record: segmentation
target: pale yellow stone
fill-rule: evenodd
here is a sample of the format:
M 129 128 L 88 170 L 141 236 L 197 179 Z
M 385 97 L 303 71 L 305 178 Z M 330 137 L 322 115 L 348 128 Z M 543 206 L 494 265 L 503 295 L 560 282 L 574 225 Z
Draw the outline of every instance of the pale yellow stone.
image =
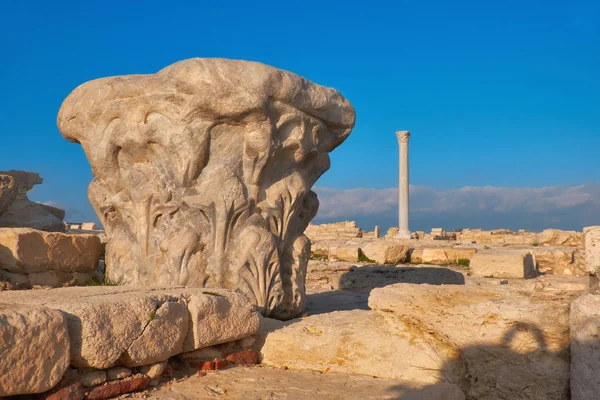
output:
M 486 250 L 480 251 L 474 254 L 470 261 L 470 272 L 472 276 L 479 277 L 512 278 L 516 279 L 521 278 L 530 278 L 536 275 L 535 262 L 534 258 L 529 250 L 501 250 Z
M 69 366 L 70 346 L 66 320 L 62 313 L 47 307 L 16 304 L 5 304 L 0 295 L 0 397 L 24 394 L 42 393 L 49 390 L 58 383 Z

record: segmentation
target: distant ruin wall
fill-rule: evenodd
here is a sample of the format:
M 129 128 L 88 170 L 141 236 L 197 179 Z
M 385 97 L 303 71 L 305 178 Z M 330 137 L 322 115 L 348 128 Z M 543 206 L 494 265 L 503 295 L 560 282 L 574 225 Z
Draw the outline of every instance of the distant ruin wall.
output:
M 362 238 L 364 233 L 357 225 L 356 221 L 345 221 L 336 223 L 315 225 L 309 224 L 304 233 L 312 242 L 326 240 L 347 240 L 357 238 Z

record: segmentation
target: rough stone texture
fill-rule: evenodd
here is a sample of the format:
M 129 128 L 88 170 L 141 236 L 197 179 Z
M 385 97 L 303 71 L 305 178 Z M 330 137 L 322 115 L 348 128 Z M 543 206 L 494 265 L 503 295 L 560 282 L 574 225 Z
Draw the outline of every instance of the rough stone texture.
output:
M 585 400 L 597 398 L 600 392 L 600 382 L 598 378 L 598 372 L 600 368 L 600 296 L 591 294 L 586 294 L 571 302 L 570 324 L 571 374 L 571 400 Z
M 412 328 L 387 325 L 384 316 L 371 311 L 359 310 L 333 312 L 306 317 L 286 326 L 266 320 L 256 343 L 264 343 L 260 349 L 263 364 L 274 367 L 283 368 L 368 375 L 382 378 L 403 380 L 428 384 L 435 384 L 445 379 L 439 367 L 446 361 L 458 357 L 458 351 L 448 346 L 440 339 L 428 334 L 413 335 Z
M 43 181 L 39 174 L 29 172 L 12 170 L 10 171 L 0 171 L 0 176 L 4 175 L 11 176 L 14 180 L 14 184 L 16 187 L 16 195 L 8 208 L 2 212 L 0 209 L 0 227 L 26 227 L 48 231 L 64 231 L 63 221 L 65 213 L 64 211 L 54 207 L 30 201 L 27 196 L 27 192 L 32 189 L 34 185 L 41 184 Z
M 346 221 L 344 222 L 340 222 L 328 224 L 321 224 L 317 225 L 309 224 L 304 233 L 311 241 L 311 242 L 327 240 L 349 240 L 363 237 L 365 232 L 360 229 L 355 221 Z
M 584 228 L 585 244 L 585 256 L 586 270 L 590 273 L 594 274 L 600 272 L 600 226 L 593 226 Z
M 173 355 L 183 352 L 183 345 L 189 330 L 188 304 L 187 306 L 183 300 L 180 302 L 167 302 L 162 304 L 150 317 L 150 321 L 145 328 L 140 336 L 132 342 L 120 359 L 120 363 L 129 367 L 156 363 L 167 359 Z
M 328 258 L 334 260 L 346 261 L 351 262 L 358 262 L 360 255 L 361 250 L 358 244 L 354 243 L 341 243 L 333 245 L 329 248 L 329 253 Z
M 473 248 L 462 248 L 440 247 L 427 247 L 425 248 L 418 248 L 411 252 L 410 257 L 410 261 L 413 263 L 422 263 L 442 265 L 443 264 L 456 264 L 461 259 L 465 259 L 470 260 L 477 250 Z
M 0 297 L 0 397 L 21 394 L 41 393 L 49 390 L 58 383 L 69 365 L 69 338 L 66 319 L 60 312 L 44 307 L 37 307 L 15 304 L 4 304 Z
M 91 370 L 84 373 L 81 377 L 80 381 L 84 387 L 90 388 L 91 387 L 97 386 L 106 382 L 107 380 L 107 375 L 106 371 L 102 370 Z
M 0 287 L 4 281 L 10 287 L 25 288 L 33 285 L 50 286 L 60 286 L 75 283 L 84 284 L 95 276 L 95 271 L 98 266 L 101 250 L 101 241 L 96 235 L 73 235 L 55 232 L 46 232 L 29 228 L 0 228 Z
M 409 247 L 401 242 L 390 240 L 376 240 L 368 242 L 361 243 L 360 248 L 364 255 L 368 258 L 382 264 L 395 264 L 403 262 L 407 257 Z
M 484 250 L 474 254 L 470 261 L 470 272 L 472 276 L 481 277 L 510 278 L 530 278 L 536 276 L 535 261 L 533 256 L 529 250 Z
M 569 385 L 569 304 L 581 291 L 558 290 L 552 286 L 534 285 L 461 285 L 443 286 L 398 284 L 372 290 L 368 305 L 384 317 L 389 326 L 401 329 L 410 329 L 412 337 L 430 336 L 444 345 L 450 358 L 441 357 L 437 368 L 446 379 L 460 386 L 470 398 L 481 400 L 516 399 L 564 399 L 568 397 Z M 403 353 L 415 358 L 415 353 Z
M 15 180 L 12 176 L 8 175 L 0 175 L 0 215 L 6 211 L 12 204 L 17 196 L 17 188 Z
M 139 368 L 139 372 L 143 374 L 152 380 L 160 377 L 168 364 L 165 362 L 159 362 L 161 363 L 156 363 L 151 365 L 147 365 Z
M 10 291 L 0 292 L 0 303 L 42 305 L 59 310 L 67 317 L 71 347 L 71 364 L 76 367 L 104 369 L 119 365 L 144 365 L 168 359 L 182 350 L 181 336 L 185 337 L 183 350 L 189 351 L 202 347 L 235 340 L 252 335 L 258 328 L 258 314 L 243 295 L 224 290 L 191 288 L 161 288 L 109 287 L 68 288 L 30 291 Z M 186 305 L 188 313 L 183 318 L 179 304 Z M 174 316 L 162 311 L 173 310 Z M 182 318 L 188 319 L 183 323 Z
M 543 274 L 556 275 L 584 276 L 588 274 L 585 269 L 585 265 L 578 256 L 577 258 L 578 250 L 572 247 L 568 247 L 536 247 L 532 249 L 538 271 Z
M 567 231 L 555 229 L 545 229 L 541 234 L 539 238 L 539 244 L 547 246 L 564 246 L 583 247 L 583 235 L 581 232 L 571 231 Z
M 362 266 L 357 266 L 347 262 L 331 262 L 316 260 L 310 260 L 307 277 L 307 287 L 318 289 L 332 290 L 339 289 L 354 291 L 362 293 L 368 293 L 375 287 L 381 287 L 395 283 L 408 283 L 419 284 L 423 283 L 434 284 L 465 284 L 464 274 L 446 268 L 430 267 Z
M 132 375 L 132 371 L 128 368 L 122 367 L 115 367 L 108 369 L 106 372 L 108 381 L 112 381 L 126 378 Z
M 294 74 L 258 63 L 223 59 L 188 59 L 174 64 L 152 75 L 134 75 L 99 79 L 85 83 L 73 91 L 63 103 L 58 116 L 59 129 L 64 137 L 83 146 L 95 177 L 89 188 L 89 198 L 110 237 L 106 250 L 107 275 L 111 280 L 133 285 L 165 284 L 236 289 L 246 294 L 267 315 L 288 319 L 304 309 L 304 277 L 311 244 L 303 232 L 317 211 L 319 201 L 310 187 L 330 166 L 328 153 L 344 141 L 354 125 L 355 113 L 350 103 L 335 90 L 316 85 Z
M 375 378 L 366 376 L 329 373 L 324 374 L 308 371 L 283 370 L 263 367 L 236 367 L 203 376 L 198 375 L 142 394 L 144 398 L 152 399 L 179 400 L 218 398 L 237 400 L 274 399 L 299 400 L 315 399 L 340 400 L 350 399 L 379 400 L 464 400 L 464 394 L 455 386 L 446 384 L 420 385 L 413 382 Z

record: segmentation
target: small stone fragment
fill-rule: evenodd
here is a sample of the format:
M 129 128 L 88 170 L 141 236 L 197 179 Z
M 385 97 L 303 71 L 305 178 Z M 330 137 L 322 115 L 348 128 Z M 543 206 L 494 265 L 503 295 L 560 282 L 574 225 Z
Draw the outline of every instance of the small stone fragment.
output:
M 128 368 L 124 367 L 115 367 L 108 369 L 106 372 L 108 381 L 112 381 L 120 379 L 128 378 L 132 375 L 132 371 Z
M 167 364 L 166 362 L 162 362 L 160 363 L 156 363 L 151 365 L 139 367 L 138 369 L 141 373 L 145 375 L 151 379 L 155 379 L 160 377 L 162 374 Z
M 87 372 L 82 376 L 80 381 L 82 385 L 88 388 L 92 387 L 97 386 L 106 382 L 107 380 L 107 375 L 106 371 L 102 370 L 93 370 L 88 372 Z

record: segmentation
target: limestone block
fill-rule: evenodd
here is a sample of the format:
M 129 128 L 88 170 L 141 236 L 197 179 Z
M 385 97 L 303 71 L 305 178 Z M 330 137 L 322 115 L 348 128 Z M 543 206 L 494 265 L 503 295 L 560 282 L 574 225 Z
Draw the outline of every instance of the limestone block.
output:
M 190 324 L 190 330 L 185 340 L 183 350 L 187 352 L 214 345 L 233 341 L 249 336 L 256 332 L 259 326 L 259 317 L 254 308 L 250 306 L 243 295 L 225 290 L 217 290 L 207 289 L 189 298 L 188 309 L 191 317 Z
M 546 229 L 540 234 L 539 239 L 539 244 L 546 246 L 564 246 L 583 247 L 583 234 L 575 231 L 566 231 L 555 229 Z
M 149 318 L 150 320 L 140 336 L 135 339 L 119 359 L 119 363 L 128 367 L 132 367 L 160 362 L 165 360 L 175 354 L 180 354 L 183 350 L 183 344 L 188 334 L 189 326 L 188 307 L 183 301 L 179 302 L 170 301 L 162 304 L 158 308 Z
M 423 248 L 422 252 L 421 259 L 423 263 L 440 264 L 450 264 L 450 259 L 449 259 L 445 248 Z
M 503 250 L 488 250 L 480 251 L 474 254 L 470 261 L 470 271 L 472 276 L 479 277 L 510 278 L 518 279 L 519 278 L 530 278 L 536 276 L 535 261 L 533 255 L 527 250 Z
M 575 262 L 575 257 L 576 249 L 572 247 L 534 247 L 532 251 L 533 255 L 534 255 L 537 267 L 540 273 L 550 275 L 560 275 L 583 276 L 587 274 L 583 268 Z
M 395 328 L 401 331 L 410 326 L 410 337 L 432 337 L 444 343 L 444 351 L 436 358 L 437 364 L 436 371 L 462 388 L 469 398 L 481 400 L 512 399 L 568 399 L 569 385 L 569 314 L 570 302 L 580 294 L 579 290 L 567 291 L 563 290 L 557 291 L 552 287 L 535 289 L 535 285 L 424 285 L 396 284 L 373 290 L 369 298 L 369 306 L 383 317 L 391 329 Z M 421 356 L 416 349 L 408 353 L 411 359 Z
M 14 179 L 14 183 L 16 187 L 16 195 L 8 208 L 0 213 L 0 227 L 26 227 L 48 231 L 63 231 L 64 227 L 62 221 L 65 215 L 64 211 L 54 207 L 30 201 L 27 196 L 27 192 L 32 189 L 34 185 L 41 184 L 43 181 L 39 174 L 29 172 L 12 170 L 10 171 L 0 171 L 0 175 L 5 175 L 10 176 Z
M 423 261 L 423 255 L 424 249 L 422 248 L 417 248 L 412 250 L 409 250 L 409 258 L 411 263 L 422 263 Z
M 597 398 L 600 391 L 600 383 L 597 378 L 600 370 L 600 295 L 586 294 L 571 302 L 570 322 L 571 378 L 571 400 L 585 400 Z
M 366 375 L 390 379 L 397 379 L 429 384 L 445 381 L 452 376 L 457 380 L 466 372 L 460 362 L 449 372 L 440 370 L 440 361 L 459 358 L 459 352 L 447 346 L 435 336 L 426 333 L 414 335 L 409 326 L 390 326 L 385 323 L 385 316 L 371 311 L 359 310 L 334 312 L 306 317 L 286 327 L 260 333 L 256 343 L 264 343 L 260 349 L 262 356 L 262 364 L 279 368 L 286 367 L 290 369 Z M 403 355 L 410 354 L 409 358 Z
M 95 235 L 73 235 L 55 232 L 48 232 L 27 228 L 0 228 L 0 269 L 15 273 L 28 273 L 44 272 L 52 270 L 66 272 L 93 272 L 97 267 L 100 256 L 101 246 L 100 239 Z
M 69 338 L 66 319 L 60 312 L 41 306 L 30 306 L 18 304 L 4 304 L 0 296 L 0 397 L 25 394 L 41 393 L 51 389 L 59 382 L 69 365 Z
M 305 300 L 304 279 L 311 242 L 302 234 L 319 207 L 316 194 L 310 190 L 314 183 L 330 166 L 328 153 L 344 141 L 354 126 L 355 114 L 349 102 L 337 91 L 314 84 L 292 73 L 258 63 L 237 60 L 196 58 L 178 62 L 154 74 L 104 78 L 85 83 L 74 90 L 62 104 L 58 117 L 59 130 L 65 139 L 82 144 L 95 176 L 89 187 L 89 198 L 110 238 L 106 251 L 106 273 L 109 279 L 131 285 L 161 284 L 227 288 L 243 292 L 267 315 L 288 319 L 302 312 Z
M 96 230 L 96 224 L 92 222 L 81 223 L 81 229 L 84 230 Z
M 584 228 L 585 243 L 585 252 L 586 270 L 591 273 L 598 273 L 600 270 L 600 226 L 593 226 Z
M 359 260 L 360 248 L 358 244 L 338 244 L 330 247 L 329 252 L 329 259 L 331 260 L 333 259 L 343 261 L 356 262 Z
M 23 289 L 35 286 L 44 286 L 55 287 L 75 285 L 84 285 L 96 277 L 96 270 L 100 259 L 101 247 L 100 239 L 94 235 L 71 235 L 55 232 L 46 232 L 29 228 L 0 228 L 0 287 L 7 289 Z
M 95 286 L 29 291 L 0 291 L 0 303 L 42 305 L 61 311 L 66 316 L 71 344 L 71 363 L 74 367 L 104 369 L 119 365 L 144 365 L 165 360 L 183 350 L 195 349 L 252 335 L 258 328 L 258 313 L 242 294 L 219 290 L 209 290 L 196 288 L 126 287 Z M 184 313 L 180 304 L 184 304 L 188 310 Z M 182 336 L 185 345 L 182 349 Z
M 390 240 L 379 240 L 361 243 L 360 248 L 364 255 L 368 258 L 382 264 L 395 264 L 403 262 L 407 257 L 409 247 L 401 242 Z

